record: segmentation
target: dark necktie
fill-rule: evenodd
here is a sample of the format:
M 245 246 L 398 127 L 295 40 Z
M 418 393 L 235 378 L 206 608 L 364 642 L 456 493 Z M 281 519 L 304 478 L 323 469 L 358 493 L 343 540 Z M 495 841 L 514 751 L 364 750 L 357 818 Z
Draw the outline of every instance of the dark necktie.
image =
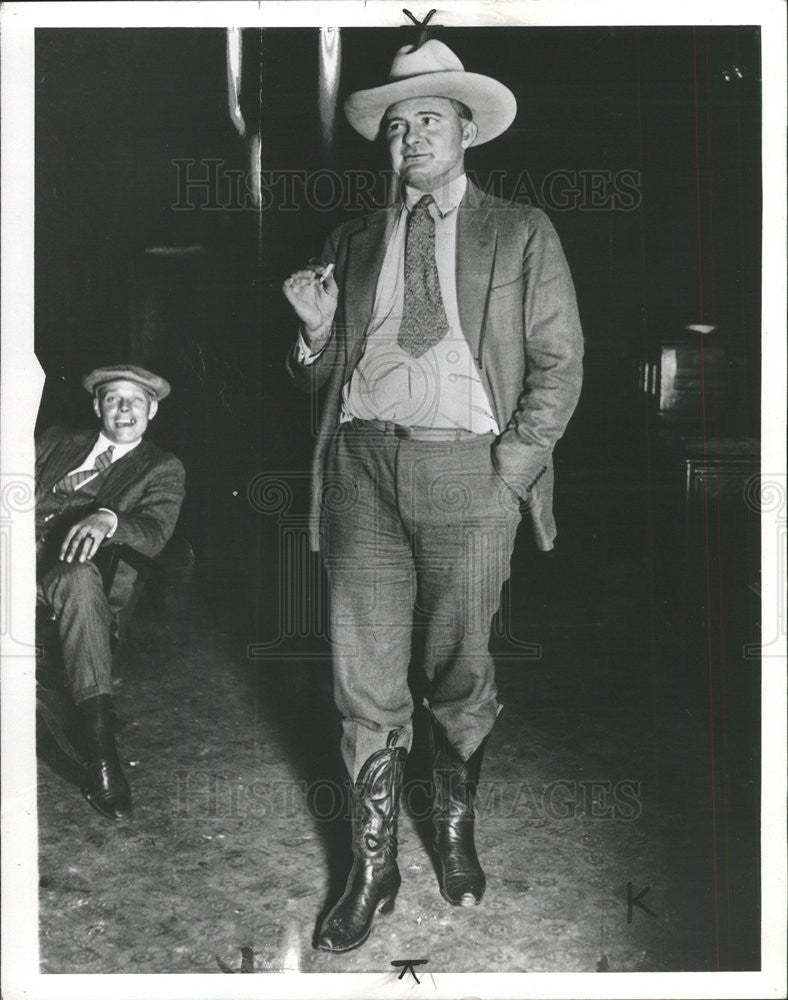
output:
M 442 339 L 450 329 L 442 298 L 435 255 L 435 222 L 429 210 L 433 197 L 428 194 L 423 196 L 411 211 L 408 219 L 404 263 L 404 291 L 403 314 L 398 336 L 398 345 L 417 359 Z
M 56 482 L 52 491 L 72 495 L 81 483 L 106 469 L 112 462 L 114 446 L 110 445 L 105 451 L 96 456 L 93 468 L 76 471 L 66 475 Z

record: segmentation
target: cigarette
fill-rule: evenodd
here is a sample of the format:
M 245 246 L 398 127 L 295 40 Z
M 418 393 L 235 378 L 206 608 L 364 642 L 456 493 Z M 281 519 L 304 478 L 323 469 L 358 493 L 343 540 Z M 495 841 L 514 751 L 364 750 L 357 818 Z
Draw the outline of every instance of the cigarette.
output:
M 320 277 L 321 282 L 325 282 L 331 275 L 334 269 L 334 263 L 332 262 L 324 268 Z

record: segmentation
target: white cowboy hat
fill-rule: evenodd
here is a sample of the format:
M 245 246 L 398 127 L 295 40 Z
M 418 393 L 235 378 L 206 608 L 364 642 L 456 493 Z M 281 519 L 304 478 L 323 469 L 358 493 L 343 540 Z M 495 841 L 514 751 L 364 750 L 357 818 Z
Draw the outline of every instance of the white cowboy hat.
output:
M 418 48 L 411 45 L 401 48 L 394 58 L 388 83 L 378 87 L 355 92 L 346 99 L 344 106 L 345 115 L 353 128 L 368 140 L 374 140 L 378 135 L 383 114 L 392 104 L 414 97 L 439 97 L 461 101 L 471 110 L 479 132 L 471 145 L 479 145 L 496 137 L 505 131 L 514 119 L 517 108 L 515 96 L 506 86 L 487 76 L 466 72 L 458 57 L 443 43 L 431 38 Z

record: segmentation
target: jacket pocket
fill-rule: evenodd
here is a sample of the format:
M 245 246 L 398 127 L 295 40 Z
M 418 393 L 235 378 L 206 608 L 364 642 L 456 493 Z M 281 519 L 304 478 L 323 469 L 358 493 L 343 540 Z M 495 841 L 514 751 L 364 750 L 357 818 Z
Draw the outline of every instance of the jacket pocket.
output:
M 505 301 L 517 297 L 522 298 L 523 292 L 523 276 L 519 273 L 508 280 L 500 281 L 490 287 L 489 298 L 491 303 L 494 302 Z

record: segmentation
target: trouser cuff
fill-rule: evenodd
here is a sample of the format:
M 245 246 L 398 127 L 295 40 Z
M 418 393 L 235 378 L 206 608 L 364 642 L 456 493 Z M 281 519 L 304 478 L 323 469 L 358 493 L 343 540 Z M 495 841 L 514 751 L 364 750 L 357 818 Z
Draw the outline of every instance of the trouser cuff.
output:
M 111 685 L 103 685 L 99 684 L 90 686 L 85 688 L 81 688 L 72 692 L 72 696 L 73 702 L 77 705 L 91 698 L 103 695 L 112 696 L 112 689 Z
M 423 704 L 440 730 L 445 734 L 450 745 L 463 760 L 468 760 L 492 730 L 503 707 L 495 698 L 491 699 L 482 706 L 482 711 L 476 710 L 466 719 L 457 718 L 456 712 L 444 712 L 440 705 L 432 707 L 425 697 Z

